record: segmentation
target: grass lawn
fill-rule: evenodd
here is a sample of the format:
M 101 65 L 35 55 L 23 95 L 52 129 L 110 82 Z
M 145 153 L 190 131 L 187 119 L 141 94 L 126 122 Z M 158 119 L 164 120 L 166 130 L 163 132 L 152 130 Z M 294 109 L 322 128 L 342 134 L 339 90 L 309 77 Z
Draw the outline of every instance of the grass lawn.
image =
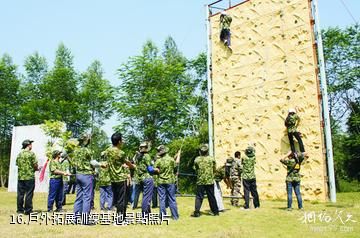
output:
M 208 215 L 209 209 L 207 200 L 204 200 L 202 209 L 203 213 L 200 218 L 189 217 L 194 208 L 194 198 L 187 198 L 183 197 L 177 199 L 180 216 L 180 221 L 170 220 L 169 225 L 132 225 L 124 226 L 102 225 L 91 226 L 69 225 L 47 225 L 35 223 L 29 225 L 11 224 L 11 215 L 16 215 L 16 193 L 8 193 L 5 189 L 0 189 L 0 225 L 1 237 L 84 237 L 192 237 L 210 237 L 214 238 L 227 237 L 350 237 L 360 237 L 360 193 L 337 193 L 337 204 L 327 203 L 305 202 L 303 212 L 296 209 L 292 211 L 286 211 L 286 201 L 261 201 L 261 209 L 242 210 L 230 206 L 230 199 L 225 199 L 225 206 L 228 210 L 216 217 Z M 47 193 L 38 193 L 34 195 L 34 209 L 46 211 Z M 67 199 L 69 204 L 64 207 L 67 211 L 72 212 L 75 195 L 68 195 Z M 97 190 L 95 205 L 99 209 L 99 193 Z M 297 207 L 296 198 L 292 207 Z M 28 221 L 28 216 L 24 216 L 24 220 Z M 158 209 L 153 209 L 153 212 L 158 212 Z M 129 208 L 127 212 L 133 212 Z M 134 212 L 140 212 L 140 210 L 135 210 Z

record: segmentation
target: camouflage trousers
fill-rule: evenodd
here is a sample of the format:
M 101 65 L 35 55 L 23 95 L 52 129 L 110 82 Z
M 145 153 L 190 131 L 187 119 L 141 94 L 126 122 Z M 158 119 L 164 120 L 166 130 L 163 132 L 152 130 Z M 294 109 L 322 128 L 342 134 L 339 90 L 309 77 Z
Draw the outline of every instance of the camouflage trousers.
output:
M 242 201 L 243 195 L 243 194 L 241 190 L 241 179 L 237 177 L 232 177 L 231 179 L 230 177 L 231 185 L 232 185 L 231 196 L 237 197 L 239 198 L 233 198 L 231 199 L 231 203 L 233 206 L 237 206 L 241 205 L 239 203 L 240 198 Z

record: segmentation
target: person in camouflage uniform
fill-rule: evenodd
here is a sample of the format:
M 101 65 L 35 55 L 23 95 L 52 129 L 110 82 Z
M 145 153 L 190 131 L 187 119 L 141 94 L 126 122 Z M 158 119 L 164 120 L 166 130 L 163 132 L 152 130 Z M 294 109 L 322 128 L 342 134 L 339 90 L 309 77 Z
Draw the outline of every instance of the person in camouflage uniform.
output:
M 112 189 L 110 176 L 108 167 L 104 167 L 106 168 L 100 168 L 99 171 L 98 183 L 100 192 L 100 208 L 102 211 L 105 210 L 110 210 L 112 209 L 113 201 L 113 194 Z M 102 152 L 100 162 L 105 163 L 103 164 L 107 165 L 105 154 L 106 153 Z M 107 204 L 107 207 L 105 207 L 105 204 Z
M 127 180 L 129 175 L 129 171 L 126 167 L 127 165 L 130 169 L 135 167 L 126 159 L 125 154 L 121 149 L 122 145 L 122 134 L 116 131 L 111 137 L 112 146 L 108 148 L 102 153 L 107 162 L 113 195 L 113 204 L 116 208 L 116 212 L 125 216 L 126 212 L 127 202 Z
M 148 154 L 149 150 L 149 146 L 147 142 L 142 142 L 139 147 L 139 153 L 136 159 L 136 169 L 135 174 L 136 180 L 139 184 L 140 188 L 142 188 L 143 192 L 142 205 L 142 213 L 145 214 L 151 213 L 151 207 L 150 205 L 152 200 L 154 184 L 154 181 L 152 176 L 156 171 L 152 165 L 152 163 L 150 155 Z
M 302 199 L 300 189 L 300 184 L 301 176 L 299 172 L 300 170 L 301 163 L 303 162 L 306 155 L 302 154 L 298 156 L 296 156 L 290 151 L 287 155 L 280 160 L 280 162 L 286 166 L 287 170 L 286 182 L 287 194 L 287 206 L 288 210 L 292 210 L 292 190 L 294 189 L 295 194 L 297 199 L 299 209 L 303 209 Z
M 242 163 L 242 175 L 244 190 L 244 197 L 245 203 L 244 207 L 245 209 L 249 209 L 249 195 L 250 191 L 253 198 L 253 203 L 255 208 L 259 208 L 260 206 L 259 198 L 257 190 L 255 171 L 255 165 L 256 161 L 255 154 L 255 148 L 251 146 L 249 146 L 245 151 L 245 158 L 243 158 Z
M 18 173 L 17 196 L 17 212 L 20 213 L 31 214 L 33 207 L 32 201 L 35 187 L 35 173 L 38 169 L 38 162 L 35 153 L 31 151 L 32 149 L 32 144 L 34 141 L 26 139 L 22 143 L 22 150 L 18 155 L 16 159 L 16 165 L 18 168 Z M 23 203 L 25 199 L 25 204 Z
M 79 217 L 82 213 L 89 214 L 91 209 L 91 199 L 93 186 L 94 180 L 93 182 L 94 176 L 93 178 L 92 154 L 91 150 L 87 148 L 90 142 L 90 135 L 82 135 L 79 139 L 79 143 L 80 147 L 75 149 L 73 154 L 73 158 L 76 169 L 76 180 L 77 186 L 76 197 L 74 205 L 74 213 Z
M 220 35 L 220 39 L 224 44 L 225 46 L 230 47 L 231 43 L 231 37 L 230 26 L 233 18 L 224 11 L 220 13 L 220 30 L 221 28 Z
M 152 199 L 152 208 L 157 208 L 158 206 L 158 192 L 159 178 L 157 174 L 153 174 L 152 176 L 154 181 L 154 185 Z M 156 157 L 152 160 L 152 166 L 154 166 L 157 160 L 159 159 L 158 156 L 154 156 Z
M 60 156 L 62 152 L 58 150 L 54 150 L 52 153 L 52 159 L 50 162 L 49 168 L 50 172 L 49 190 L 48 197 L 48 204 L 47 206 L 48 212 L 52 212 L 54 202 L 55 202 L 56 208 L 56 212 L 62 212 L 63 194 L 63 176 L 69 176 L 70 174 L 65 171 L 63 171 L 63 167 L 59 160 L 60 160 Z
M 65 152 L 64 151 L 61 155 L 62 160 L 60 162 L 62 166 L 62 171 L 67 172 L 69 175 L 70 173 L 70 166 L 69 157 L 67 153 Z M 66 196 L 68 189 L 69 191 L 70 176 L 62 176 L 63 180 L 63 196 L 62 205 L 66 205 Z
M 288 115 L 286 119 L 285 120 L 285 126 L 287 127 L 287 131 L 290 145 L 292 153 L 296 154 L 295 146 L 293 137 L 295 137 L 299 144 L 300 152 L 304 153 L 305 151 L 303 142 L 301 137 L 301 133 L 297 131 L 297 125 L 298 127 L 300 121 L 300 117 L 296 114 L 296 110 L 292 108 L 291 107 L 288 111 Z
M 238 151 L 236 151 L 235 154 L 235 159 L 231 157 L 227 159 L 226 164 L 227 167 L 229 171 L 229 175 L 231 192 L 231 196 L 232 196 L 231 200 L 231 204 L 234 206 L 239 206 L 239 197 L 243 198 L 243 195 L 241 189 L 241 178 L 242 166 L 240 158 L 242 154 Z
M 175 192 L 176 194 L 176 188 L 175 184 L 176 180 L 176 167 L 177 165 L 174 159 L 168 155 L 168 149 L 165 145 L 161 145 L 157 147 L 157 156 L 159 156 L 154 165 L 154 167 L 158 169 L 158 191 L 160 203 L 160 215 L 166 215 L 166 205 L 167 201 L 173 218 L 175 220 L 179 219 L 179 215 L 177 207 Z
M 208 144 L 203 144 L 200 148 L 200 156 L 196 157 L 194 163 L 193 168 L 197 176 L 197 187 L 195 203 L 195 210 L 192 217 L 200 217 L 200 210 L 203 200 L 206 191 L 208 199 L 209 205 L 212 212 L 215 216 L 219 215 L 219 211 L 214 193 L 214 174 L 216 170 L 216 162 L 214 158 L 208 155 Z

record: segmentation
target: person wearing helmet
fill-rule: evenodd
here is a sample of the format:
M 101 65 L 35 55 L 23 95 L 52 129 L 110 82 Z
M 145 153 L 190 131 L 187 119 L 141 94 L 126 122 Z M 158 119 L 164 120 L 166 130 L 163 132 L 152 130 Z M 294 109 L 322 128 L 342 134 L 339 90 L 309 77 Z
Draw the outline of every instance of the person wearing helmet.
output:
M 285 120 L 285 125 L 287 129 L 288 136 L 291 149 L 292 153 L 296 154 L 296 151 L 293 137 L 295 137 L 299 144 L 299 148 L 301 153 L 304 153 L 305 151 L 303 142 L 301 136 L 301 134 L 297 129 L 298 126 L 300 121 L 300 117 L 297 115 L 296 110 L 297 109 L 291 108 L 288 111 L 288 115 Z
M 250 192 L 253 198 L 253 203 L 255 208 L 259 208 L 260 206 L 259 198 L 257 190 L 255 171 L 256 158 L 255 157 L 255 148 L 252 146 L 254 145 L 250 145 L 246 148 L 245 152 L 245 156 L 242 161 L 242 177 L 244 189 L 244 198 L 245 202 L 244 209 L 249 209 L 249 194 Z
M 214 158 L 208 155 L 208 151 L 209 149 L 207 144 L 202 144 L 200 147 L 200 156 L 196 157 L 194 161 L 193 169 L 194 169 L 197 176 L 197 187 L 195 203 L 195 210 L 192 216 L 195 217 L 200 217 L 200 211 L 204 196 L 206 191 L 208 199 L 209 205 L 213 215 L 218 216 L 219 212 L 216 200 L 214 193 L 214 174 L 216 170 L 216 162 Z
M 34 141 L 27 139 L 22 142 L 22 150 L 18 155 L 16 159 L 16 165 L 18 168 L 18 173 L 17 196 L 17 212 L 20 213 L 31 214 L 33 207 L 32 201 L 35 187 L 35 173 L 38 169 L 38 162 L 35 153 L 31 151 L 32 149 L 32 144 Z
M 48 212 L 52 212 L 54 202 L 55 202 L 56 208 L 56 212 L 62 212 L 63 192 L 63 176 L 70 176 L 69 172 L 63 171 L 62 165 L 59 160 L 62 152 L 58 150 L 54 150 L 52 153 L 52 159 L 50 162 L 50 167 L 49 165 L 50 171 L 49 191 L 48 196 Z
M 231 37 L 230 26 L 233 18 L 224 11 L 220 13 L 220 39 L 224 44 L 226 46 L 230 48 L 231 42 Z
M 287 198 L 287 208 L 290 212 L 292 209 L 292 190 L 294 190 L 297 200 L 299 209 L 303 209 L 302 199 L 300 189 L 300 179 L 301 181 L 300 168 L 302 163 L 306 159 L 306 155 L 305 153 L 298 156 L 294 156 L 296 155 L 290 151 L 281 159 L 280 158 L 280 162 L 286 166 L 287 172 L 286 180 Z
M 142 213 L 145 214 L 151 213 L 151 203 L 153 194 L 154 182 L 152 175 L 158 172 L 158 169 L 157 169 L 153 167 L 150 155 L 148 153 L 150 149 L 148 143 L 146 142 L 142 142 L 139 147 L 139 153 L 136 159 L 136 167 L 135 175 L 136 179 L 143 191 L 142 208 Z
M 231 201 L 231 205 L 235 206 L 239 206 L 239 197 L 243 198 L 243 195 L 241 191 L 241 176 L 242 168 L 241 161 L 240 159 L 241 155 L 240 151 L 236 151 L 234 155 L 235 155 L 235 159 L 231 157 L 227 159 L 226 164 L 228 168 L 229 166 L 229 175 L 231 191 L 231 197 L 232 195 Z
M 87 147 L 90 142 L 90 136 L 84 133 L 79 139 L 79 143 L 80 147 L 75 149 L 73 153 L 73 159 L 76 169 L 76 180 L 77 186 L 76 197 L 74 205 L 74 212 L 76 216 L 80 216 L 83 214 L 89 214 L 91 209 L 91 200 L 93 184 L 93 168 L 91 164 L 92 158 L 92 154 L 91 150 Z
M 166 215 L 166 203 L 167 201 L 172 215 L 173 220 L 179 220 L 179 215 L 177 207 L 175 192 L 176 194 L 176 188 L 175 184 L 176 180 L 176 163 L 174 159 L 168 155 L 168 147 L 164 146 L 165 145 L 161 145 L 157 147 L 157 155 L 160 158 L 156 160 L 154 167 L 158 169 L 158 191 L 160 203 L 160 216 Z

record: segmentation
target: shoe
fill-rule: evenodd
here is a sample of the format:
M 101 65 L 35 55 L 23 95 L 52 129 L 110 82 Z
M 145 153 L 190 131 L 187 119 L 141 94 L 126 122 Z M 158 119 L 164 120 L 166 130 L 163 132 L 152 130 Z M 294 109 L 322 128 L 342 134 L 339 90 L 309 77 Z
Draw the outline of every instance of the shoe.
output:
M 30 215 L 31 212 L 32 214 L 32 210 L 28 211 L 25 211 L 24 214 L 26 215 Z
M 292 208 L 287 208 L 287 211 L 292 211 Z
M 200 212 L 195 212 L 190 216 L 195 217 L 200 217 Z
M 56 209 L 55 212 L 65 212 L 65 210 L 63 209 Z

